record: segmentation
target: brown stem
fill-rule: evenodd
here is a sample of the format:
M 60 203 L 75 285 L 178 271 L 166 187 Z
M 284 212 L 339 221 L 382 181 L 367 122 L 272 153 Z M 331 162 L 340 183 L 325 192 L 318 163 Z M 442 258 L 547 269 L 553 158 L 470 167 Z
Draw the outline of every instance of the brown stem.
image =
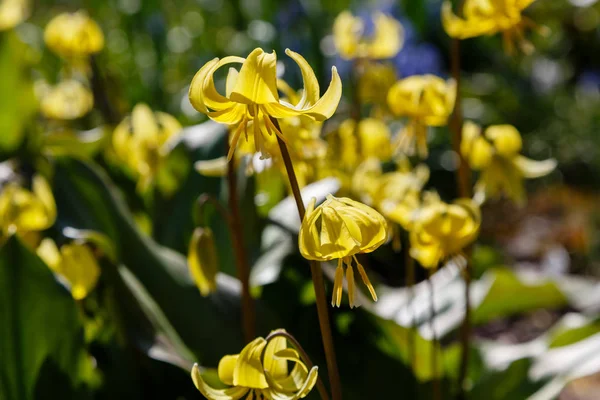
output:
M 328 371 L 333 400 L 342 400 L 341 386 L 337 364 L 331 328 L 329 320 L 328 310 L 323 275 L 320 263 L 316 261 L 310 261 L 310 265 L 313 284 L 316 296 L 316 302 L 321 334 L 326 357 Z M 303 220 L 305 212 L 305 207 L 303 203 L 300 190 L 289 152 L 285 143 L 278 136 L 277 138 L 282 157 L 286 170 L 292 193 L 296 203 L 300 219 Z M 272 118 L 272 121 L 277 128 L 280 129 L 277 119 Z
M 282 330 L 278 330 L 270 333 L 266 338 L 267 343 L 271 339 L 277 337 L 283 337 L 290 341 L 295 348 L 300 354 L 303 361 L 306 365 L 308 370 L 312 369 L 314 365 L 306 352 L 295 338 L 295 337 L 286 331 Z M 329 396 L 326 388 L 321 378 L 321 375 L 317 375 L 317 388 L 322 400 L 329 400 Z
M 108 124 L 115 125 L 120 121 L 120 117 L 108 97 L 103 77 L 99 67 L 94 56 L 90 56 L 90 65 L 92 70 L 91 83 L 92 91 L 95 103 L 102 114 L 105 120 Z
M 230 215 L 227 209 L 213 196 L 207 193 L 203 193 L 203 194 L 199 196 L 196 203 L 197 207 L 196 225 L 207 225 L 208 221 L 206 219 L 205 210 L 206 204 L 211 204 L 215 209 L 221 217 L 228 225 L 230 229 L 232 228 L 231 224 L 232 220 Z
M 427 280 L 430 291 L 430 326 L 432 338 L 431 341 L 431 365 L 432 375 L 433 395 L 433 399 L 438 400 L 442 400 L 441 385 L 441 377 L 438 360 L 438 340 L 434 322 L 435 316 L 434 287 L 431 278 L 432 274 L 430 271 L 430 275 Z
M 237 185 L 236 168 L 233 158 L 227 165 L 227 177 L 229 201 L 231 234 L 231 238 L 234 249 L 238 279 L 241 281 L 242 289 L 242 319 L 244 338 L 246 343 L 250 343 L 255 337 L 255 317 L 254 302 L 250 294 L 249 277 L 250 268 L 249 268 L 247 255 L 243 240 L 243 235 L 237 190 Z M 228 152 L 229 142 L 227 139 L 226 150 L 226 155 Z

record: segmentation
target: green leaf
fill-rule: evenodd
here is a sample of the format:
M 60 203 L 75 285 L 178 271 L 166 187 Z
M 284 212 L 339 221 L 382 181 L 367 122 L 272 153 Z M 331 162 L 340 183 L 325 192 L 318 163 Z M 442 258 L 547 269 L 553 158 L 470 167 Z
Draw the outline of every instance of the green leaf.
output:
M 72 389 L 78 381 L 78 372 L 83 350 L 83 332 L 76 305 L 69 292 L 57 282 L 49 268 L 28 248 L 13 236 L 0 249 L 0 398 L 4 400 L 24 400 L 36 398 L 35 392 L 50 391 L 55 394 L 72 393 Z M 45 386 L 36 388 L 39 382 Z

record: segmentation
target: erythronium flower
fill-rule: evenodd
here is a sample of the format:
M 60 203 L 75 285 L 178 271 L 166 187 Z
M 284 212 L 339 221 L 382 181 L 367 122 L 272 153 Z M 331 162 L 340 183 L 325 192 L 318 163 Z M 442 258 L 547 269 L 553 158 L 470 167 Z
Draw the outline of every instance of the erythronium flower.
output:
M 428 155 L 427 140 L 427 126 L 442 126 L 446 125 L 449 117 L 453 111 L 456 97 L 456 83 L 453 79 L 446 81 L 434 75 L 416 75 L 401 80 L 394 84 L 388 93 L 387 99 L 389 108 L 396 116 L 409 118 L 409 123 L 399 135 L 398 147 L 404 154 L 413 155 L 416 151 L 423 159 Z
M 468 162 L 472 169 L 481 171 L 479 179 L 475 187 L 477 201 L 483 202 L 487 198 L 493 198 L 505 195 L 516 203 L 522 205 L 526 198 L 523 182 L 524 178 L 537 178 L 547 175 L 555 169 L 557 162 L 553 159 L 538 161 L 527 158 L 519 154 L 522 148 L 522 137 L 516 128 L 510 125 L 497 125 L 488 127 L 485 131 L 475 123 L 468 121 L 463 125 L 463 139 L 461 143 L 461 152 Z
M 240 354 L 224 356 L 220 361 L 218 368 L 218 376 L 222 383 L 231 387 L 224 389 L 216 389 L 208 385 L 203 379 L 197 364 L 193 367 L 191 375 L 197 389 L 209 400 L 263 399 L 267 400 L 294 400 L 306 397 L 315 385 L 318 374 L 318 368 L 314 367 L 309 371 L 295 349 L 287 347 L 287 339 L 280 337 L 271 338 L 268 342 L 264 339 L 259 337 L 244 347 Z M 288 371 L 288 362 L 294 363 L 292 370 Z
M 285 137 L 270 118 L 286 118 L 300 116 L 306 116 L 314 120 L 322 121 L 331 117 L 337 108 L 341 95 L 341 81 L 335 67 L 332 68 L 332 79 L 329 87 L 323 96 L 319 99 L 319 85 L 313 70 L 302 56 L 288 49 L 285 51 L 300 67 L 304 83 L 303 96 L 295 106 L 279 99 L 276 69 L 277 60 L 275 52 L 267 53 L 258 47 L 245 58 L 231 56 L 210 61 L 197 72 L 192 81 L 189 91 L 190 101 L 194 108 L 216 121 L 233 127 L 229 156 L 230 160 L 242 133 L 246 139 L 250 127 L 256 150 L 266 157 L 268 152 L 264 144 L 265 138 L 275 134 L 285 141 Z M 241 65 L 240 71 L 230 67 L 227 77 L 225 96 L 216 90 L 214 82 L 214 73 L 221 67 L 232 63 Z
M 514 50 L 514 40 L 518 40 L 523 52 L 530 52 L 533 46 L 524 39 L 524 29 L 529 28 L 539 28 L 534 22 L 522 15 L 523 10 L 536 0 L 466 0 L 463 7 L 464 19 L 460 18 L 453 13 L 451 2 L 447 0 L 443 3 L 442 12 L 442 20 L 444 28 L 449 36 L 460 39 L 464 39 L 484 35 L 491 35 L 502 32 L 505 50 L 510 53 Z
M 54 241 L 49 238 L 44 238 L 37 250 L 37 254 L 48 266 L 51 270 L 66 279 L 69 285 L 72 295 L 75 300 L 83 300 L 94 288 L 98 280 L 100 273 L 100 269 L 93 253 L 89 247 L 82 243 L 71 243 L 61 246 L 59 251 Z
M 333 27 L 333 36 L 335 45 L 341 57 L 345 59 L 363 58 L 376 59 L 385 59 L 393 57 L 399 52 L 402 47 L 404 40 L 404 31 L 400 22 L 390 16 L 380 12 L 376 12 L 373 16 L 374 30 L 372 37 L 364 37 L 364 23 L 361 18 L 353 16 L 351 12 L 347 11 L 343 11 L 336 17 Z
M 37 87 L 41 101 L 40 108 L 43 115 L 48 118 L 59 120 L 72 120 L 82 117 L 92 109 L 94 103 L 93 94 L 89 88 L 77 80 L 65 80 L 53 87 L 43 84 Z
M 205 228 L 199 227 L 194 230 L 189 246 L 188 255 L 188 267 L 193 278 L 202 296 L 206 296 L 215 291 L 217 287 L 216 282 L 216 277 L 218 270 L 218 259 L 212 231 L 209 227 Z
M 387 225 L 385 219 L 375 210 L 363 204 L 347 198 L 336 198 L 329 194 L 325 203 L 315 208 L 316 199 L 313 198 L 307 209 L 301 227 L 299 237 L 299 244 L 300 252 L 307 260 L 326 261 L 338 259 L 338 265 L 336 270 L 332 300 L 332 305 L 340 306 L 341 302 L 344 273 L 344 264 L 346 268 L 346 277 L 348 284 L 348 294 L 350 307 L 354 307 L 355 283 L 352 263 L 355 262 L 364 284 L 367 286 L 374 301 L 377 301 L 377 295 L 363 267 L 356 258 L 355 254 L 372 252 L 387 240 Z
M 16 26 L 27 18 L 30 12 L 30 7 L 29 0 L 2 0 L 0 3 L 0 31 L 8 30 Z
M 441 262 L 460 255 L 462 250 L 477 238 L 481 221 L 479 206 L 470 199 L 460 199 L 451 204 L 444 203 L 436 196 L 430 196 L 420 210 L 414 222 L 410 232 L 410 240 L 411 246 L 410 255 L 418 261 L 424 268 L 437 268 Z
M 86 12 L 82 11 L 78 11 L 74 13 L 63 13 L 56 16 L 47 24 L 44 34 L 44 39 L 47 45 L 52 51 L 61 56 L 67 58 L 77 58 L 91 55 L 100 52 L 104 46 L 104 37 L 102 31 L 96 22 L 88 16 Z

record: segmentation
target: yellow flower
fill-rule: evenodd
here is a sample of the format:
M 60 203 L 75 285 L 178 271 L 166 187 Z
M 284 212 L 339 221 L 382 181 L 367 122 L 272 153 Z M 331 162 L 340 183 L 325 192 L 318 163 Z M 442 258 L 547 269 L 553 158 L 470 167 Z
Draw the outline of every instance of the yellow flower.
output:
M 51 119 L 62 120 L 71 120 L 79 118 L 88 113 L 92 108 L 94 104 L 93 94 L 89 88 L 76 80 L 64 80 L 52 88 L 45 84 L 38 85 L 39 96 L 41 97 L 41 111 L 44 116 Z
M 427 126 L 442 126 L 446 125 L 449 117 L 453 111 L 456 97 L 456 85 L 453 79 L 446 81 L 434 75 L 418 75 L 403 79 L 394 84 L 388 93 L 387 97 L 389 109 L 397 116 L 409 118 L 409 123 L 399 135 L 398 146 L 401 151 L 408 155 L 413 155 L 416 151 L 424 159 L 428 155 L 427 142 Z
M 216 389 L 210 386 L 203 380 L 199 367 L 195 364 L 191 373 L 195 386 L 208 400 L 235 400 L 243 398 L 247 399 L 294 400 L 306 397 L 317 381 L 318 370 L 316 366 L 308 370 L 295 349 L 287 347 L 287 339 L 280 337 L 271 338 L 268 342 L 264 339 L 259 337 L 244 347 L 240 354 L 226 356 L 221 359 L 218 366 L 218 376 L 222 383 L 231 387 L 224 389 Z M 288 371 L 288 362 L 294 363 L 293 371 Z
M 442 20 L 444 28 L 449 36 L 460 39 L 464 39 L 484 35 L 491 35 L 502 32 L 506 52 L 511 53 L 514 48 L 514 40 L 519 40 L 521 48 L 525 52 L 531 51 L 532 45 L 524 39 L 524 30 L 529 27 L 538 28 L 534 22 L 522 15 L 522 11 L 530 5 L 535 0 L 466 0 L 463 7 L 464 19 L 460 18 L 453 13 L 451 2 L 446 0 L 443 4 L 442 11 Z
M 179 122 L 172 116 L 166 113 L 152 111 L 146 104 L 140 103 L 135 106 L 131 115 L 125 118 L 115 129 L 112 140 L 114 149 L 117 156 L 134 174 L 138 179 L 139 186 L 142 191 L 151 184 L 168 153 L 167 140 L 180 132 L 182 128 Z
M 29 16 L 30 8 L 29 0 L 0 0 L 0 31 L 11 29 L 23 21 Z
M 265 138 L 275 134 L 285 141 L 284 136 L 270 119 L 272 118 L 286 118 L 304 115 L 320 122 L 331 117 L 335 111 L 341 97 L 341 81 L 335 67 L 333 67 L 331 84 L 323 96 L 319 99 L 319 85 L 313 70 L 302 56 L 288 49 L 285 51 L 300 67 L 304 83 L 303 96 L 295 106 L 279 99 L 276 71 L 277 58 L 275 53 L 265 53 L 261 48 L 256 48 L 245 58 L 231 56 L 220 59 L 214 59 L 203 66 L 193 78 L 189 91 L 190 102 L 196 110 L 202 112 L 215 121 L 232 126 L 236 126 L 232 134 L 231 147 L 228 157 L 230 159 L 241 135 L 248 138 L 248 127 L 250 127 L 256 150 L 266 157 L 268 152 L 264 144 Z M 216 70 L 225 65 L 233 63 L 242 64 L 240 71 L 230 67 L 227 77 L 225 97 L 216 90 L 213 77 Z
M 510 125 L 501 125 L 489 126 L 484 133 L 479 125 L 469 121 L 463 125 L 463 139 L 461 143 L 461 152 L 468 162 L 472 169 L 481 171 L 479 179 L 475 186 L 476 198 L 482 202 L 487 198 L 495 198 L 504 194 L 518 204 L 523 204 L 526 197 L 523 181 L 524 178 L 537 178 L 547 175 L 556 168 L 556 161 L 552 159 L 541 161 L 532 160 L 519 154 L 522 148 L 522 141 L 521 136 L 517 129 Z
M 85 11 L 79 11 L 74 13 L 63 13 L 56 16 L 47 24 L 44 34 L 44 39 L 48 47 L 57 54 L 65 58 L 82 57 L 97 53 L 104 47 L 104 37 L 101 29 L 95 21 L 89 17 Z
M 397 20 L 390 16 L 380 12 L 376 12 L 373 16 L 374 30 L 372 37 L 364 38 L 364 22 L 358 17 L 353 16 L 351 12 L 347 11 L 343 11 L 336 17 L 333 27 L 333 36 L 335 45 L 342 58 L 347 59 L 361 58 L 378 59 L 384 59 L 394 57 L 401 50 L 404 40 L 404 31 L 402 25 Z
M 380 107 L 387 109 L 387 93 L 392 86 L 397 80 L 395 68 L 391 65 L 379 63 L 369 63 L 364 66 L 364 71 L 358 76 L 358 98 L 362 104 L 373 104 L 379 108 L 375 112 L 381 112 Z
M 354 307 L 355 284 L 352 263 L 353 259 L 364 283 L 368 288 L 374 301 L 377 301 L 377 295 L 363 267 L 356 258 L 355 254 L 372 252 L 385 242 L 387 237 L 387 225 L 385 219 L 375 210 L 363 204 L 347 198 L 336 198 L 329 194 L 326 201 L 315 209 L 316 199 L 313 198 L 307 209 L 301 227 L 299 237 L 299 246 L 301 254 L 308 260 L 326 261 L 338 259 L 332 299 L 332 305 L 340 306 L 341 302 L 344 273 L 343 265 L 346 265 L 346 276 L 348 284 L 348 294 L 350 307 Z
M 478 234 L 481 220 L 480 210 L 477 204 L 470 199 L 460 199 L 451 204 L 444 203 L 436 197 L 431 199 L 421 208 L 410 232 L 410 240 L 411 246 L 410 253 L 424 268 L 436 268 L 443 261 L 455 256 L 460 256 L 460 252 L 475 240 Z
M 194 231 L 189 245 L 188 256 L 188 267 L 202 296 L 206 296 L 215 291 L 217 287 L 216 284 L 216 277 L 218 270 L 218 261 L 216 249 L 214 241 L 214 237 L 211 229 L 198 227 Z
M 10 183 L 3 187 L 0 196 L 0 236 L 8 236 L 16 233 L 20 235 L 42 231 L 52 226 L 56 218 L 56 206 L 52 192 L 48 183 L 42 176 L 37 175 L 33 177 L 32 186 L 32 191 L 24 188 L 14 183 Z
M 83 300 L 94 288 L 98 280 L 100 273 L 100 269 L 93 253 L 87 245 L 80 243 L 73 243 L 62 245 L 59 251 L 53 240 L 49 238 L 44 238 L 37 250 L 38 255 L 48 266 L 51 270 L 66 279 L 69 284 L 72 296 L 76 300 Z

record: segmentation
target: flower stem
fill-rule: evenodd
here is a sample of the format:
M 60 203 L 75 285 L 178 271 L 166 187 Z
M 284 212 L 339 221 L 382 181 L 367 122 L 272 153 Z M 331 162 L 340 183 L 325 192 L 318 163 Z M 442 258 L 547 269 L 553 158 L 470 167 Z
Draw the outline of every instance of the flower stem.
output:
M 316 302 L 321 334 L 326 357 L 328 371 L 333 400 L 342 400 L 341 386 L 335 353 L 331 327 L 330 324 L 322 270 L 319 262 L 315 261 L 310 261 L 310 265 L 313 284 L 316 296 Z M 298 209 L 300 220 L 304 219 L 305 208 L 291 159 L 286 144 L 277 136 L 278 142 L 292 192 Z M 272 121 L 278 129 L 280 129 L 277 119 L 272 118 Z
M 249 277 L 250 268 L 249 268 L 247 255 L 243 240 L 243 235 L 237 190 L 237 181 L 235 165 L 233 158 L 227 165 L 227 176 L 230 216 L 230 228 L 231 238 L 234 249 L 238 279 L 241 281 L 242 289 L 242 323 L 245 342 L 249 343 L 255 338 L 255 317 L 254 302 L 250 294 Z M 229 142 L 227 139 L 226 150 L 226 155 L 228 152 Z
M 308 370 L 312 369 L 314 365 L 306 352 L 295 338 L 295 337 L 286 331 L 282 330 L 277 330 L 270 333 L 265 339 L 267 342 L 271 339 L 277 337 L 283 337 L 290 341 L 294 347 L 300 354 L 303 361 L 306 365 Z M 326 388 L 321 378 L 321 375 L 317 375 L 317 388 L 322 400 L 329 400 L 329 396 Z
M 442 400 L 441 383 L 441 377 L 438 359 L 438 340 L 434 322 L 436 314 L 435 315 L 434 287 L 431 278 L 432 272 L 427 280 L 430 291 L 430 314 L 431 344 L 431 366 L 432 374 L 433 396 L 433 400 Z
M 195 225 L 202 225 L 206 226 L 208 223 L 205 212 L 206 212 L 206 205 L 210 203 L 221 217 L 227 224 L 231 230 L 231 217 L 227 209 L 213 196 L 207 193 L 203 193 L 203 194 L 199 196 L 196 203 L 197 205 L 195 219 Z
M 111 102 L 107 94 L 104 80 L 102 74 L 94 56 L 90 56 L 90 64 L 92 72 L 91 81 L 91 85 L 94 101 L 104 118 L 105 122 L 112 125 L 116 125 L 120 121 L 120 117 L 117 112 L 113 107 Z
M 416 320 L 413 307 L 415 278 L 415 265 L 414 260 L 410 255 L 410 243 L 408 239 L 405 242 L 406 249 L 405 250 L 406 285 L 408 286 L 409 294 L 409 299 L 408 304 L 410 315 L 408 346 L 409 359 L 410 365 L 413 371 L 416 371 L 416 343 L 415 338 L 416 324 Z

